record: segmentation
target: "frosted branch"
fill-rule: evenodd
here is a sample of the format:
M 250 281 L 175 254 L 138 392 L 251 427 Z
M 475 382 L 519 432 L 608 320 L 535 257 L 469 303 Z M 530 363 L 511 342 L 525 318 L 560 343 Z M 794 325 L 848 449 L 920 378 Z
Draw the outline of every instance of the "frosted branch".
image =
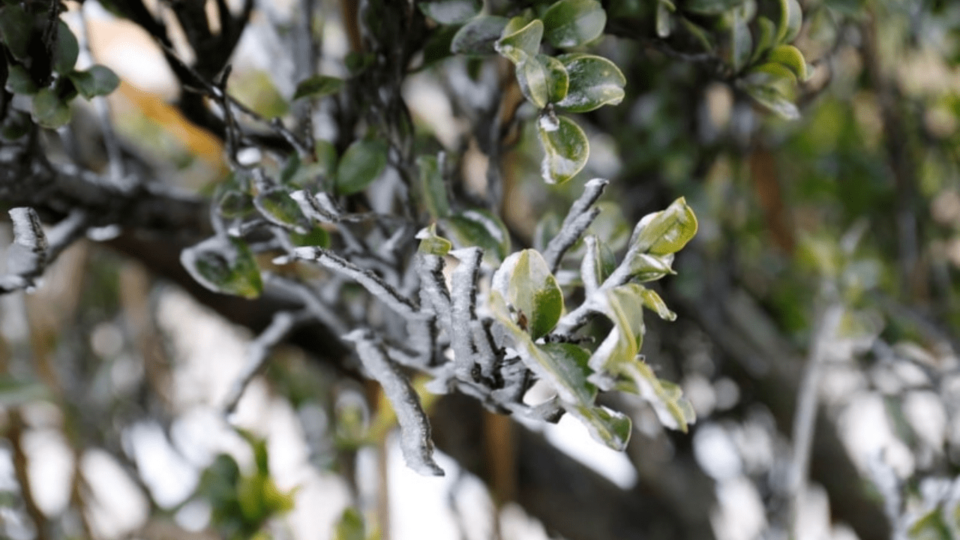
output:
M 412 301 L 398 292 L 395 288 L 371 271 L 360 267 L 322 248 L 316 247 L 300 247 L 292 250 L 290 257 L 296 259 L 314 261 L 337 273 L 354 280 L 383 302 L 394 311 L 409 318 L 417 318 L 421 317 L 416 307 Z M 277 262 L 285 262 L 286 258 L 280 257 Z
M 444 472 L 433 459 L 433 444 L 429 422 L 416 393 L 405 376 L 396 365 L 389 361 L 380 344 L 374 337 L 372 331 L 358 329 L 343 337 L 355 343 L 358 355 L 365 369 L 382 387 L 396 414 L 400 430 L 400 445 L 406 464 L 421 475 L 430 476 L 443 476 Z
M 543 253 L 544 258 L 552 273 L 556 273 L 563 255 L 583 234 L 599 213 L 599 209 L 591 208 L 602 194 L 609 182 L 603 179 L 594 179 L 587 182 L 583 193 L 573 204 L 561 225 L 560 230 L 548 244 Z
M 431 308 L 444 325 L 450 327 L 452 319 L 452 305 L 450 295 L 447 289 L 443 272 L 445 264 L 442 257 L 423 253 L 419 253 L 417 257 L 417 268 L 420 281 L 421 309 Z
M 55 261 L 61 252 L 83 234 L 88 224 L 87 214 L 82 211 L 75 211 L 55 225 L 51 230 L 49 236 L 45 234 L 38 215 L 32 208 L 21 207 L 9 210 L 13 227 L 14 241 L 7 251 L 7 275 L 0 276 L 0 294 L 33 287 L 35 279 L 42 275 L 48 265 Z
M 333 312 L 312 288 L 301 282 L 271 273 L 265 273 L 264 276 L 269 283 L 293 294 L 302 301 L 306 309 L 318 320 L 329 328 L 337 335 L 346 334 L 349 330 L 339 316 Z
M 225 402 L 224 410 L 227 414 L 234 412 L 241 397 L 247 387 L 253 379 L 264 367 L 272 349 L 290 333 L 297 325 L 310 319 L 310 312 L 306 310 L 294 313 L 283 311 L 275 313 L 270 324 L 261 334 L 248 345 L 245 365 L 241 374 L 234 384 Z
M 472 247 L 453 251 L 451 254 L 460 260 L 460 265 L 453 271 L 451 280 L 452 316 L 450 331 L 455 356 L 454 360 L 456 376 L 461 380 L 473 380 L 472 372 L 476 363 L 475 359 L 477 350 L 474 343 L 471 322 L 476 319 L 474 309 L 477 293 L 477 282 L 483 252 L 480 248 Z

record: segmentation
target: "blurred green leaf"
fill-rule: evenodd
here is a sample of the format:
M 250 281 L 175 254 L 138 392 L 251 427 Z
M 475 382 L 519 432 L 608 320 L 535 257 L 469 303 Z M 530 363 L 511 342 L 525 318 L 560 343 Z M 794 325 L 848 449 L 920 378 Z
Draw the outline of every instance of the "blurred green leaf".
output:
M 78 91 L 84 98 L 89 99 L 94 97 L 107 95 L 114 91 L 120 84 L 120 79 L 113 71 L 104 66 L 98 64 L 92 66 L 85 71 L 74 70 L 67 75 L 72 80 Z
M 14 64 L 9 66 L 9 70 L 5 87 L 13 93 L 25 95 L 33 95 L 39 90 L 36 84 L 31 77 L 28 71 L 21 65 Z
M 304 235 L 308 231 L 304 226 L 306 220 L 301 211 L 299 206 L 285 189 L 270 189 L 258 194 L 253 201 L 255 206 L 267 221 L 295 231 Z
M 336 524 L 334 534 L 333 540 L 367 540 L 364 520 L 361 514 L 353 507 L 349 507 L 344 510 Z
M 545 154 L 542 162 L 541 173 L 544 180 L 550 184 L 561 184 L 571 179 L 585 166 L 589 156 L 589 143 L 583 130 L 573 121 L 565 117 L 551 117 L 541 116 L 538 126 L 539 137 Z
M 447 217 L 451 212 L 447 194 L 447 188 L 443 178 L 443 172 L 440 168 L 440 162 L 437 156 L 419 156 L 416 161 L 419 172 L 419 185 L 423 200 L 431 216 L 435 218 Z
M 471 19 L 479 13 L 483 6 L 482 0 L 418 0 L 417 6 L 423 14 L 441 24 L 456 24 L 465 22 Z
M 771 111 L 788 120 L 794 120 L 800 117 L 799 111 L 795 104 L 787 98 L 777 88 L 767 85 L 746 85 L 742 87 L 746 93 L 759 103 Z
M 19 406 L 33 401 L 52 398 L 53 396 L 42 382 L 34 380 L 15 378 L 8 375 L 0 376 L 0 406 L 7 408 Z
M 29 53 L 29 45 L 33 28 L 33 18 L 20 5 L 5 5 L 0 10 L 0 40 L 5 44 L 14 58 L 23 61 L 27 60 Z
M 79 44 L 75 36 L 67 25 L 62 21 L 58 21 L 58 37 L 53 59 L 53 68 L 58 74 L 66 75 L 73 71 L 75 65 L 79 54 Z
M 33 98 L 33 115 L 35 119 L 41 126 L 52 129 L 58 128 L 66 124 L 71 119 L 71 112 L 69 106 L 61 100 L 53 89 L 49 88 L 41 88 Z
M 744 9 L 735 9 L 733 13 L 731 29 L 731 63 L 735 71 L 738 72 L 746 66 L 749 62 L 753 49 L 752 37 Z
M 641 296 L 644 307 L 653 311 L 662 319 L 669 321 L 674 321 L 676 318 L 676 314 L 670 310 L 660 296 L 654 291 L 650 289 L 643 288 L 641 292 Z
M 756 23 L 759 34 L 751 58 L 751 63 L 756 61 L 767 51 L 775 45 L 777 30 L 776 24 L 768 18 L 763 16 L 757 16 Z
M 780 17 L 775 43 L 785 43 L 792 42 L 800 32 L 802 25 L 802 11 L 798 0 L 779 0 L 780 12 Z
M 781 64 L 790 70 L 797 80 L 804 81 L 807 79 L 806 62 L 801 52 L 795 47 L 791 45 L 780 45 L 771 49 L 767 56 L 766 61 Z
M 473 56 L 477 56 L 493 54 L 497 52 L 494 45 L 501 35 L 508 22 L 508 18 L 491 16 L 484 16 L 473 20 L 462 27 L 454 36 L 450 48 L 452 53 Z
M 349 146 L 342 157 L 337 170 L 336 181 L 337 190 L 340 194 L 347 195 L 362 191 L 381 175 L 387 164 L 389 146 L 385 142 L 377 139 L 362 139 L 356 141 Z
M 259 269 L 247 245 L 240 239 L 215 236 L 181 252 L 181 263 L 196 281 L 211 291 L 251 298 L 257 298 L 262 291 L 262 282 Z
M 601 4 L 595 0 L 560 0 L 555 3 L 543 14 L 544 37 L 553 47 L 564 48 L 576 47 L 587 43 L 599 37 L 602 33 L 606 23 L 606 14 Z
M 679 5 L 683 10 L 701 15 L 719 15 L 742 4 L 745 0 L 682 0 Z
M 608 59 L 597 56 L 585 54 L 570 54 L 559 57 L 569 76 L 569 89 L 565 98 L 556 104 L 560 107 L 571 112 L 581 113 L 594 110 L 605 105 L 617 105 L 624 99 L 624 88 L 626 80 L 623 74 L 615 64 Z
M 656 26 L 657 36 L 662 39 L 669 37 L 672 29 L 671 14 L 676 8 L 672 3 L 667 0 L 658 0 L 656 15 Z
M 292 99 L 295 100 L 306 97 L 315 98 L 319 98 L 338 93 L 344 85 L 344 81 L 340 78 L 322 75 L 316 75 L 300 82 L 297 86 Z
M 290 240 L 297 246 L 313 246 L 327 248 L 331 247 L 331 241 L 329 233 L 322 227 L 317 226 L 302 234 L 294 231 L 289 232 Z

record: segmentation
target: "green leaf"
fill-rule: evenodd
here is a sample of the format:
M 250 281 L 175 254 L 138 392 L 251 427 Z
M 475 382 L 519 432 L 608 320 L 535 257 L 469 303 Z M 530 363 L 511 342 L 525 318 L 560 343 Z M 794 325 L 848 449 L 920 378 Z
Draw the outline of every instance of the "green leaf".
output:
M 316 226 L 304 234 L 296 232 L 290 232 L 289 236 L 292 242 L 297 246 L 313 246 L 327 248 L 331 247 L 331 241 L 329 233 L 322 227 Z
M 269 222 L 305 235 L 309 231 L 304 227 L 305 219 L 299 206 L 285 189 L 271 189 L 259 193 L 254 199 L 254 204 L 264 218 Z
M 630 259 L 628 266 L 632 279 L 640 283 L 658 280 L 667 275 L 674 274 L 672 266 L 674 255 L 670 254 L 661 256 L 652 255 L 644 253 L 638 253 Z
M 421 241 L 417 250 L 421 253 L 438 256 L 446 256 L 452 248 L 452 243 L 447 239 L 437 235 L 436 228 L 436 224 L 431 224 L 426 228 L 422 229 L 415 237 Z
M 493 288 L 490 294 L 490 304 L 493 315 L 513 340 L 513 344 L 525 365 L 540 379 L 549 384 L 557 393 L 560 400 L 566 405 L 573 406 L 584 403 L 591 403 L 595 394 L 595 388 L 585 380 L 583 362 L 586 351 L 567 348 L 563 349 L 536 345 L 530 335 L 521 328 L 512 316 L 500 291 Z
M 767 17 L 762 16 L 758 16 L 756 22 L 759 34 L 754 51 L 751 57 L 751 63 L 756 61 L 768 50 L 774 46 L 776 40 L 777 28 L 775 23 Z
M 689 400 L 683 397 L 681 388 L 672 382 L 657 378 L 650 366 L 640 359 L 636 358 L 631 361 L 617 365 L 618 374 L 625 378 L 616 386 L 616 390 L 637 394 L 650 403 L 653 407 L 661 423 L 669 428 L 687 432 L 688 426 L 696 421 L 696 414 Z
M 543 23 L 539 19 L 535 19 L 518 30 L 513 30 L 510 23 L 504 28 L 502 37 L 494 44 L 496 52 L 512 61 L 514 64 L 518 64 L 537 54 L 539 51 L 544 29 Z M 511 22 L 518 19 L 514 18 Z
M 319 98 L 338 93 L 343 86 L 344 82 L 341 78 L 323 75 L 317 75 L 308 78 L 300 82 L 297 86 L 292 99 L 295 100 L 307 97 L 312 98 Z
M 624 88 L 626 80 L 623 74 L 615 64 L 606 58 L 585 54 L 564 55 L 559 58 L 569 75 L 569 89 L 565 98 L 556 105 L 570 112 L 580 113 L 594 110 L 605 105 L 615 105 L 620 103 L 625 96 Z
M 600 3 L 595 0 L 558 0 L 543 14 L 544 36 L 551 45 L 560 48 L 576 47 L 592 41 L 601 35 L 606 23 L 606 14 Z
M 572 407 L 566 409 L 581 421 L 594 439 L 617 451 L 625 450 L 632 432 L 632 423 L 629 417 L 622 413 L 599 406 L 594 407 L 580 405 Z
M 770 50 L 766 58 L 768 62 L 781 64 L 790 70 L 799 81 L 803 81 L 807 80 L 806 62 L 803 55 L 797 48 L 792 45 L 780 45 Z
M 84 98 L 89 99 L 94 97 L 107 95 L 114 91 L 120 84 L 120 80 L 114 72 L 105 66 L 97 64 L 92 66 L 85 71 L 81 71 L 75 70 L 69 73 L 69 77 L 73 82 L 78 91 Z
M 74 69 L 79 53 L 79 45 L 77 39 L 68 26 L 62 21 L 58 21 L 58 40 L 54 51 L 53 68 L 57 73 L 65 75 L 69 74 Z
M 645 330 L 643 315 L 643 306 L 642 287 L 636 284 L 627 284 L 604 292 L 602 299 L 602 311 L 615 325 L 607 337 L 594 352 L 589 362 L 590 367 L 599 374 L 610 373 L 619 373 L 617 366 L 623 363 L 633 361 L 641 349 Z M 606 390 L 611 388 L 609 381 L 602 383 L 602 375 L 598 380 L 598 386 Z
M 743 80 L 745 84 L 753 86 L 775 86 L 785 82 L 793 85 L 796 81 L 796 74 L 786 66 L 780 63 L 774 62 L 768 62 L 755 66 L 749 70 Z
M 44 88 L 39 90 L 33 98 L 33 115 L 35 119 L 41 126 L 52 129 L 58 128 L 64 125 L 70 120 L 71 114 L 69 106 L 61 100 L 53 89 L 48 88 Z
M 259 269 L 250 250 L 244 242 L 240 239 L 215 236 L 181 252 L 181 263 L 196 281 L 211 291 L 251 298 L 257 298 L 262 291 L 262 282 Z
M 775 43 L 781 43 L 792 42 L 800 32 L 802 25 L 802 11 L 798 0 L 780 0 L 780 16 Z
M 641 296 L 644 307 L 658 314 L 661 319 L 669 321 L 674 321 L 676 318 L 676 314 L 670 310 L 660 296 L 654 291 L 650 289 L 643 288 L 641 292 Z
M 508 22 L 505 17 L 485 16 L 473 20 L 465 25 L 454 35 L 450 49 L 455 54 L 461 54 L 471 56 L 478 56 L 496 54 L 495 44 L 500 38 Z
M 364 520 L 361 514 L 354 508 L 348 507 L 342 514 L 336 525 L 333 540 L 367 540 Z
M 469 20 L 478 14 L 483 6 L 482 0 L 419 0 L 417 5 L 423 14 L 441 24 L 457 24 L 465 22 Z
M 385 142 L 377 139 L 364 139 L 353 142 L 347 149 L 342 157 L 337 171 L 336 180 L 337 191 L 341 194 L 348 195 L 362 191 L 381 175 L 386 166 L 389 148 Z
M 525 328 L 535 341 L 552 330 L 561 316 L 564 308 L 563 294 L 542 255 L 534 250 L 528 249 L 509 255 L 495 274 L 492 286 L 500 291 L 504 298 L 517 312 L 524 322 L 520 326 Z
M 528 101 L 532 103 L 538 108 L 542 108 L 546 106 L 548 101 L 550 92 L 548 79 L 549 77 L 548 68 L 539 59 L 540 54 L 535 56 L 525 56 L 523 60 L 516 65 L 516 77 L 521 91 Z
M 440 226 L 449 234 L 454 244 L 459 248 L 463 248 L 476 246 L 484 250 L 484 260 L 492 266 L 498 266 L 507 256 L 510 250 L 510 233 L 498 216 L 484 209 L 473 209 L 461 212 L 439 221 Z
M 774 87 L 766 85 L 746 85 L 743 88 L 746 93 L 763 106 L 787 120 L 794 120 L 800 117 L 799 111 L 794 103 L 787 98 L 778 90 Z
M 738 72 L 744 68 L 749 62 L 752 51 L 752 37 L 748 25 L 748 21 L 743 8 L 734 10 L 731 31 L 731 63 L 735 71 Z
M 547 78 L 548 102 L 552 103 L 556 103 L 564 99 L 568 93 L 569 83 L 569 76 L 565 67 L 558 59 L 546 55 L 540 54 L 535 57 L 546 68 Z
M 29 45 L 33 28 L 33 17 L 18 5 L 7 5 L 0 8 L 0 39 L 15 58 L 22 61 L 27 59 L 29 55 Z
M 632 249 L 639 253 L 648 253 L 654 255 L 665 255 L 674 253 L 681 250 L 696 234 L 698 226 L 695 214 L 687 204 L 682 196 L 672 203 L 667 209 L 647 215 L 637 224 L 632 237 Z
M 569 180 L 583 169 L 589 156 L 589 143 L 585 134 L 581 128 L 571 120 L 565 117 L 557 117 L 541 116 L 538 126 L 541 144 L 545 154 L 541 166 L 541 175 L 548 184 L 560 184 Z
M 681 4 L 682 9 L 689 12 L 701 15 L 719 15 L 729 10 L 742 4 L 745 0 L 684 0 Z
M 32 95 L 38 92 L 38 87 L 26 69 L 22 66 L 17 64 L 9 65 L 9 70 L 5 87 L 13 93 L 25 95 Z
M 423 200 L 431 216 L 435 218 L 441 218 L 449 216 L 451 212 L 447 194 L 447 189 L 440 166 L 440 160 L 435 156 L 421 156 L 416 159 L 419 172 L 419 185 Z

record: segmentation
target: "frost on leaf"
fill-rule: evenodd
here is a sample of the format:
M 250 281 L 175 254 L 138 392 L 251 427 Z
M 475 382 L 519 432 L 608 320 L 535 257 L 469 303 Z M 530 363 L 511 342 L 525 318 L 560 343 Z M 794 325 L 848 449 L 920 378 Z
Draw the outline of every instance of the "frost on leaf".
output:
M 181 263 L 196 281 L 211 291 L 251 298 L 257 298 L 262 290 L 262 282 L 259 270 L 251 252 L 243 241 L 235 238 L 215 236 L 181 252 Z

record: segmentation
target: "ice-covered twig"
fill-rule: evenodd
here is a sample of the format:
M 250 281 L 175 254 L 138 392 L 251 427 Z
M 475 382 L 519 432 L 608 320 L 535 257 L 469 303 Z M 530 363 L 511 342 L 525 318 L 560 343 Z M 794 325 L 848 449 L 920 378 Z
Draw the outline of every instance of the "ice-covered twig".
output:
M 310 319 L 312 314 L 307 309 L 297 312 L 291 312 L 283 311 L 275 313 L 271 322 L 261 334 L 248 345 L 245 365 L 241 374 L 235 382 L 225 402 L 224 409 L 227 414 L 234 412 L 239 401 L 248 385 L 266 364 L 270 351 L 298 325 Z
M 423 316 L 411 300 L 401 294 L 393 287 L 371 271 L 357 266 L 325 249 L 317 247 L 299 247 L 291 251 L 290 258 L 314 261 L 331 270 L 355 281 L 397 313 L 410 318 L 422 318 Z M 277 262 L 286 262 L 287 257 L 280 257 Z
M 271 273 L 265 273 L 264 276 L 268 282 L 297 296 L 314 317 L 329 328 L 337 335 L 346 334 L 349 330 L 340 317 L 333 312 L 320 297 L 318 293 L 307 285 L 298 281 Z
M 355 343 L 358 355 L 365 369 L 382 387 L 396 414 L 400 430 L 400 445 L 406 464 L 418 473 L 427 476 L 443 476 L 444 472 L 433 459 L 433 444 L 429 422 L 416 393 L 405 376 L 396 365 L 389 361 L 380 344 L 369 329 L 358 329 L 343 337 Z
M 420 281 L 421 309 L 432 309 L 445 327 L 450 327 L 452 318 L 452 305 L 450 295 L 445 282 L 443 271 L 445 265 L 443 257 L 424 253 L 418 253 L 417 258 L 418 274 Z
M 560 230 L 548 244 L 543 254 L 545 260 L 552 273 L 556 273 L 563 255 L 583 234 L 599 213 L 599 209 L 593 208 L 593 205 L 599 198 L 610 181 L 597 178 L 587 182 L 583 193 L 572 205 L 561 226 Z
M 87 213 L 79 210 L 73 212 L 53 227 L 49 235 L 45 235 L 37 213 L 31 208 L 20 207 L 9 210 L 13 226 L 14 241 L 7 251 L 7 274 L 0 277 L 0 294 L 32 287 L 35 279 L 42 275 L 48 265 L 55 261 L 61 252 L 84 233 L 89 222 Z
M 834 340 L 843 312 L 843 307 L 837 303 L 826 308 L 822 314 L 814 338 L 809 350 L 803 378 L 800 384 L 793 426 L 793 458 L 790 466 L 788 480 L 788 494 L 791 506 L 791 532 L 798 531 L 800 510 L 805 494 L 809 469 L 810 454 L 812 449 L 820 382 L 822 376 L 824 360 L 829 353 L 828 349 Z
M 476 363 L 476 354 L 477 350 L 473 340 L 472 321 L 476 319 L 474 308 L 477 295 L 477 283 L 483 251 L 476 247 L 454 250 L 451 254 L 459 260 L 461 264 L 452 272 L 451 285 L 452 312 L 450 332 L 454 351 L 455 372 L 458 379 L 466 381 L 475 379 L 472 374 Z

